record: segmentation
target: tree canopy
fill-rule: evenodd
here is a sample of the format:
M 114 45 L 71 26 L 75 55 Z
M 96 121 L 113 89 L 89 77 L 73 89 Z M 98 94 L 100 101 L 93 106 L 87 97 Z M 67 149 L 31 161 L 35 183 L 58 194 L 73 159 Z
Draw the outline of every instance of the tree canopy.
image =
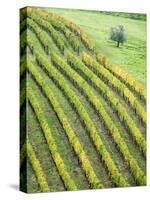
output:
M 121 42 L 123 44 L 126 40 L 125 30 L 123 26 L 121 25 L 120 25 L 116 27 L 111 27 L 110 38 L 112 40 L 117 42 L 117 47 L 119 47 Z

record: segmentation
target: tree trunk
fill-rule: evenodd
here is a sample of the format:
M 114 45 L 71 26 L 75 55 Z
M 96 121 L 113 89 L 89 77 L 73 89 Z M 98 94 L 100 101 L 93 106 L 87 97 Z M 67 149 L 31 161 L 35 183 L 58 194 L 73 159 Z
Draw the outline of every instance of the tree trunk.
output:
M 117 47 L 119 48 L 120 43 L 121 42 L 117 41 Z

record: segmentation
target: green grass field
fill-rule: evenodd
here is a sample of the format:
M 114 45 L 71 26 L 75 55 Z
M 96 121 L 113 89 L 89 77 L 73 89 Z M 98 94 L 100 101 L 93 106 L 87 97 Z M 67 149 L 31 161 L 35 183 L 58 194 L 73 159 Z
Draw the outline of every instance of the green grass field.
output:
M 118 187 L 141 186 L 146 185 L 146 90 L 145 85 L 146 77 L 146 68 L 145 64 L 146 50 L 145 44 L 146 40 L 146 22 L 143 20 L 136 20 L 94 12 L 74 10 L 58 9 L 41 9 L 28 7 L 21 10 L 20 23 L 20 117 L 21 115 L 20 124 L 20 189 L 27 193 L 39 192 L 94 189 Z M 118 22 L 125 26 L 129 40 L 121 47 L 117 48 L 115 43 L 108 39 L 110 27 L 118 25 Z M 106 55 L 114 65 L 102 62 L 101 58 L 98 53 Z
M 138 20 L 116 16 L 108 15 L 98 12 L 74 10 L 62 9 L 51 8 L 46 10 L 57 13 L 59 15 L 71 20 L 80 26 L 88 35 L 92 39 L 96 45 L 97 51 L 101 52 L 107 56 L 108 56 L 111 61 L 115 64 L 122 68 L 130 74 L 132 74 L 136 80 L 140 81 L 144 86 L 146 83 L 146 21 Z M 127 36 L 127 40 L 122 47 L 116 48 L 116 43 L 110 40 L 109 41 L 110 27 L 118 26 L 116 25 L 123 25 L 126 31 Z

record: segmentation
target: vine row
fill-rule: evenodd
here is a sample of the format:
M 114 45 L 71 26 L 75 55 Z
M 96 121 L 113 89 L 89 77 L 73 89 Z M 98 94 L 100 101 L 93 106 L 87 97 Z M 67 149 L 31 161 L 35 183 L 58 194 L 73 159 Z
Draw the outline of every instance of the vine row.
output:
M 110 63 L 110 61 L 106 58 L 107 57 L 101 54 L 99 52 L 96 56 L 97 61 L 107 69 L 111 72 L 124 83 L 128 86 L 134 91 L 138 94 L 145 100 L 146 100 L 146 92 L 144 88 L 141 84 L 134 80 L 134 78 L 130 75 L 121 69 L 121 68 L 114 65 Z
M 20 150 L 20 169 L 22 165 L 25 158 L 27 154 L 27 146 L 26 141 L 22 146 Z
M 86 128 L 90 135 L 91 139 L 92 139 L 106 166 L 108 170 L 113 182 L 118 186 L 120 186 L 124 187 L 129 185 L 125 179 L 123 177 L 119 171 L 113 160 L 110 155 L 102 141 L 102 140 L 99 133 L 97 131 L 89 115 L 82 104 L 79 99 L 74 92 L 70 87 L 67 80 L 63 77 L 57 69 L 51 65 L 48 59 L 49 58 L 45 58 L 45 55 L 42 50 L 42 48 L 40 52 L 39 49 L 34 51 L 38 64 L 46 69 L 49 75 L 59 86 L 65 93 L 71 103 L 75 108 L 80 116 Z
M 39 160 L 37 159 L 34 151 L 31 144 L 30 145 L 29 141 L 27 141 L 27 146 L 26 144 L 27 152 L 27 157 L 28 157 L 34 171 L 38 181 L 40 188 L 42 192 L 49 192 L 50 190 L 47 182 L 46 179 L 45 175 L 41 167 Z
M 20 78 L 23 77 L 24 74 L 26 70 L 26 62 L 27 58 L 26 60 L 27 56 L 26 55 L 22 55 L 20 61 Z
M 110 117 L 107 113 L 102 104 L 99 98 L 96 97 L 94 92 L 91 86 L 88 85 L 86 81 L 67 65 L 56 53 L 54 53 L 50 55 L 53 63 L 64 71 L 65 74 L 77 85 L 96 109 L 99 115 L 103 120 L 105 124 L 105 125 L 109 131 L 118 147 L 123 155 L 125 160 L 126 160 L 129 165 L 132 172 L 137 182 L 142 185 L 145 184 L 146 180 L 145 176 L 143 172 L 138 165 L 136 161 L 130 153 L 129 150 L 120 133 L 114 122 L 115 121 L 112 121 Z
M 68 41 L 74 50 L 78 52 L 78 55 L 81 47 L 81 46 L 79 41 L 75 35 L 69 30 L 67 29 L 65 25 L 61 22 L 57 20 L 57 21 L 51 17 L 48 16 L 47 19 L 54 27 L 56 29 L 59 31 L 61 31 L 65 36 Z
M 82 55 L 82 60 L 92 71 L 96 72 L 97 75 L 104 78 L 107 82 L 115 88 L 124 99 L 128 101 L 131 106 L 136 112 L 139 116 L 143 123 L 146 124 L 146 113 L 144 109 L 137 99 L 136 98 L 126 86 L 118 79 L 111 73 L 106 69 L 98 64 L 92 57 L 85 52 L 83 52 Z
M 38 102 L 36 97 L 31 87 L 28 86 L 27 89 L 28 93 L 28 97 L 31 104 L 33 108 L 39 122 L 40 126 L 43 131 L 43 133 L 45 137 L 50 151 L 57 168 L 62 179 L 67 190 L 77 190 L 77 186 L 75 184 L 73 180 L 69 174 L 63 161 L 59 153 L 58 153 L 56 144 L 54 138 L 53 138 L 51 130 L 45 118 L 43 111 L 40 106 L 39 102 Z
M 56 45 L 63 54 L 64 52 L 64 50 L 66 45 L 63 39 L 59 33 L 60 32 L 57 32 L 49 22 L 43 19 L 39 16 L 34 14 L 35 13 L 28 13 L 28 16 L 33 20 L 41 27 L 45 30 L 49 32 Z
M 59 104 L 56 98 L 53 93 L 53 92 L 47 84 L 46 82 L 40 73 L 37 68 L 32 62 L 28 60 L 28 68 L 30 72 L 42 89 L 51 103 L 53 107 L 53 108 L 56 113 L 58 117 L 60 122 L 62 125 L 69 140 L 69 141 L 73 148 L 81 163 L 83 169 L 90 184 L 92 188 L 103 188 L 103 186 L 102 184 L 97 177 L 85 153 L 81 144 L 72 128 L 69 123 L 67 118 Z
M 20 55 L 21 55 L 25 54 L 26 46 L 27 34 L 27 30 L 25 30 L 21 33 L 20 38 Z
M 49 53 L 49 48 L 50 50 L 51 44 L 50 46 L 51 42 L 49 36 L 43 32 L 43 31 L 32 19 L 28 18 L 27 19 L 27 27 L 29 27 L 36 35 L 42 45 L 44 49 L 47 54 Z M 28 33 L 27 35 L 27 40 L 28 38 Z
M 38 12 L 38 14 L 40 14 L 46 17 L 46 18 L 50 17 L 54 21 L 63 23 L 64 25 L 77 35 L 78 35 L 81 40 L 87 49 L 91 51 L 94 51 L 95 47 L 94 43 L 90 40 L 90 38 L 85 34 L 86 33 L 82 31 L 80 27 L 71 21 L 59 16 L 56 14 L 49 12 L 48 12 L 37 10 Z
M 20 88 L 20 108 L 21 108 L 26 98 L 26 77 L 21 81 Z

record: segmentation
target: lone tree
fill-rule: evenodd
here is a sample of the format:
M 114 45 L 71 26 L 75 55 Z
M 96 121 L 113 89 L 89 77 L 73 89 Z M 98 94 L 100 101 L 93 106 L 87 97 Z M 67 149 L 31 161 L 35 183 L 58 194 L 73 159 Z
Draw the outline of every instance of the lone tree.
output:
M 126 37 L 124 27 L 121 25 L 120 25 L 116 27 L 112 27 L 111 30 L 110 35 L 110 39 L 117 42 L 117 47 L 119 48 L 121 42 L 122 44 L 126 41 Z

